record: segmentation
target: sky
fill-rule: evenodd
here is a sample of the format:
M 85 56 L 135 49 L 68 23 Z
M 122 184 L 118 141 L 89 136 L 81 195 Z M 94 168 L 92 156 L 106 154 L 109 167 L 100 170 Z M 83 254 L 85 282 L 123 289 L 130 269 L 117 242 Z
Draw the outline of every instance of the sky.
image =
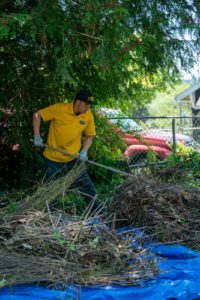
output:
M 189 73 L 189 71 L 187 72 L 182 71 L 181 74 L 182 79 L 186 80 L 190 80 L 194 78 L 194 77 L 199 80 L 200 80 L 200 62 L 194 66 L 191 70 Z

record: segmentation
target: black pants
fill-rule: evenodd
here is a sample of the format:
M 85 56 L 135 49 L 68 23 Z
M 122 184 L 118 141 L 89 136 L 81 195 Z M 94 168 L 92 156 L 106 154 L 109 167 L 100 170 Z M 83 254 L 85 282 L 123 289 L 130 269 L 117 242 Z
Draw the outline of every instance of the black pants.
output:
M 61 163 L 52 161 L 45 158 L 46 162 L 46 164 L 45 181 L 54 180 L 61 176 L 66 175 L 69 171 L 73 169 L 75 165 L 79 163 L 78 159 L 73 159 L 72 161 L 65 163 Z M 89 200 L 93 199 L 96 195 L 97 194 L 94 186 L 86 170 L 85 170 L 79 176 L 71 187 L 72 188 L 76 188 L 81 192 L 83 193 L 84 197 L 88 199 Z

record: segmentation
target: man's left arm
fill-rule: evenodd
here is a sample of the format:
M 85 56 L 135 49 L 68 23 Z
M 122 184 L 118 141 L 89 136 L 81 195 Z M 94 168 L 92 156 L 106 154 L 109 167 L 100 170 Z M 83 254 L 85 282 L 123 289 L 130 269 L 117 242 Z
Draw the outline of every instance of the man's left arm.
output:
M 88 151 L 92 143 L 93 137 L 94 136 L 85 136 L 84 139 L 84 141 L 82 149 L 86 151 Z
M 87 161 L 88 159 L 87 153 L 92 143 L 93 137 L 94 136 L 85 136 L 84 139 L 84 141 L 82 149 L 80 153 L 80 159 L 83 161 Z
M 84 142 L 83 145 L 82 149 L 80 153 L 80 159 L 83 161 L 87 161 L 88 159 L 87 152 L 91 145 L 92 144 L 93 136 L 97 135 L 96 134 L 94 122 L 94 120 L 93 116 L 91 112 L 88 113 L 90 114 L 89 117 L 88 124 L 85 130 Z

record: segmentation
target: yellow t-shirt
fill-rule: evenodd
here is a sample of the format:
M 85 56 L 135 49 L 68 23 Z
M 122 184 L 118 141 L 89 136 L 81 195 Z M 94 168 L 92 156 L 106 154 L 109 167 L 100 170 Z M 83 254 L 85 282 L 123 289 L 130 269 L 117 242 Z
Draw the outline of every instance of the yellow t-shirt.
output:
M 51 121 L 49 131 L 47 143 L 50 146 L 60 149 L 64 150 L 72 154 L 78 154 L 80 150 L 81 146 L 81 140 L 83 132 L 84 132 L 86 136 L 94 136 L 96 135 L 93 115 L 90 110 L 83 114 L 78 115 L 74 114 L 73 109 L 73 102 L 69 103 L 58 103 L 50 106 L 41 110 L 40 111 L 43 121 Z M 73 157 L 67 156 L 61 153 L 45 148 L 44 155 L 47 159 L 57 162 L 67 162 L 73 160 Z

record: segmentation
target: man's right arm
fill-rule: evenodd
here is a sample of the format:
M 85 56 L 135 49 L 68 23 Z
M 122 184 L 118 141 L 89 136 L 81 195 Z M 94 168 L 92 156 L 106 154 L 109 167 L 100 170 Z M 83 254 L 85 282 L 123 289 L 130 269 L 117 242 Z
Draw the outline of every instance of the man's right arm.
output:
M 34 138 L 34 145 L 37 146 L 41 146 L 42 148 L 43 144 L 43 140 L 40 135 L 40 131 L 41 119 L 42 118 L 41 115 L 40 111 L 36 111 L 38 112 L 34 113 L 33 118 L 33 122 Z

